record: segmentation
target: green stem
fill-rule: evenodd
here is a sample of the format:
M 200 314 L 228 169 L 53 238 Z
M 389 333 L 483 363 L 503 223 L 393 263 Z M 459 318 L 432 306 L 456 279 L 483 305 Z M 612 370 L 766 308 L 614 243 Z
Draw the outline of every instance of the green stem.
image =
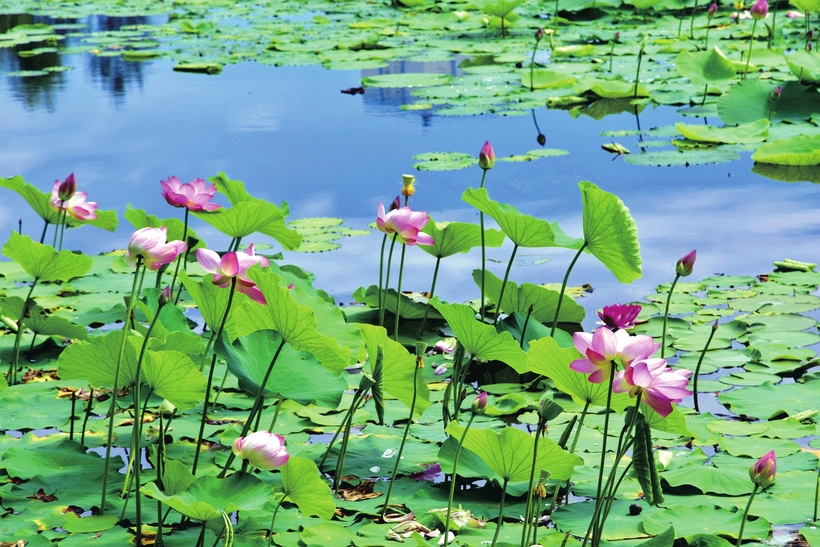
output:
M 404 261 L 405 261 L 406 245 L 402 243 L 402 248 L 400 260 L 400 265 L 397 288 L 397 301 L 394 328 L 394 341 L 398 342 L 400 316 L 401 300 L 401 295 Z
M 435 293 L 436 283 L 440 265 L 441 257 L 437 257 L 434 272 L 432 283 L 428 299 L 420 330 L 420 339 L 422 335 L 423 336 L 430 308 L 430 302 L 433 298 Z
M 206 530 L 205 522 L 202 522 L 202 526 L 201 531 L 196 544 L 196 547 L 204 547 L 205 532 Z
M 526 517 L 523 526 L 521 542 L 519 547 L 526 547 L 526 540 L 529 528 L 532 524 L 532 510 L 533 484 L 535 477 L 535 470 L 537 462 L 537 458 L 539 441 L 539 436 L 546 426 L 546 420 L 539 419 L 535 433 L 533 444 L 533 455 L 529 479 L 529 486 L 527 496 L 527 500 L 525 512 Z
M 247 435 L 256 412 L 261 412 L 263 406 L 264 392 L 275 364 L 285 344 L 284 337 L 278 347 L 264 376 L 250 412 L 241 432 L 239 437 L 244 437 Z M 217 478 L 223 478 L 232 465 L 235 457 L 232 451 L 225 465 Z
M 558 301 L 556 306 L 556 310 L 552 324 L 550 335 L 550 337 L 554 337 L 555 332 L 557 325 L 562 302 L 568 281 L 569 276 L 574 266 L 587 244 L 585 240 L 573 258 L 567 270 L 563 279 Z
M 694 408 L 696 412 L 699 412 L 698 397 L 698 379 L 702 363 L 706 353 L 718 327 L 719 322 L 717 320 L 713 325 L 713 326 L 699 359 L 694 374 L 694 390 L 693 394 L 694 400 Z
M 94 397 L 94 390 L 92 386 L 90 393 L 88 403 L 86 407 L 82 427 L 81 437 L 80 444 L 84 445 L 84 440 L 87 423 L 90 416 Z
M 609 72 L 612 73 L 613 61 L 613 54 L 615 45 L 615 41 L 614 40 L 610 42 L 609 62 Z
M 742 546 L 741 545 L 744 531 L 748 515 L 753 501 L 755 496 L 758 491 L 760 486 L 759 484 L 755 484 L 753 491 L 749 499 L 743 514 L 742 520 L 740 528 L 736 545 L 738 547 Z
M 380 310 L 379 319 L 379 326 L 383 326 L 387 303 L 389 282 L 391 269 L 392 259 L 393 252 L 397 237 L 394 233 L 388 255 L 388 260 L 386 272 L 383 305 Z
M 495 317 L 493 322 L 493 326 L 496 326 L 500 317 L 504 293 L 508 279 L 511 268 L 518 248 L 518 244 L 514 244 L 513 250 L 507 266 L 500 290 Z
M 755 33 L 757 23 L 757 19 L 753 19 L 753 27 L 749 42 L 749 49 L 746 63 L 743 75 L 742 74 L 742 79 L 746 78 L 748 73 L 748 69 L 750 62 Z
M 500 506 L 498 519 L 498 523 L 492 540 L 491 547 L 495 547 L 500 531 L 501 527 L 503 523 L 503 515 L 505 506 L 506 494 L 506 490 L 509 480 L 506 476 L 502 487 L 502 496 Z M 536 437 L 537 440 L 537 434 Z
M 534 66 L 535 66 L 534 62 L 536 54 L 540 40 L 536 40 L 536 43 L 532 54 L 530 72 L 531 79 L 530 80 L 530 90 L 533 91 L 534 89 L 533 85 L 534 85 L 533 75 L 534 71 Z
M 280 397 L 277 401 L 275 410 L 274 415 L 270 424 L 268 431 L 272 433 L 275 426 L 277 422 L 283 401 Z
M 384 266 L 384 253 L 386 245 L 387 239 L 387 234 L 385 233 L 382 241 L 380 253 L 379 279 L 378 292 L 378 314 L 380 318 L 382 315 L 382 311 L 384 304 L 383 284 Z
M 664 317 L 662 332 L 661 358 L 665 358 L 666 342 L 665 344 L 668 321 L 668 318 L 670 305 L 673 295 L 674 289 L 677 283 L 680 278 L 680 274 L 676 274 L 676 276 L 671 286 L 667 297 L 667 301 L 665 306 Z
M 453 469 L 448 500 L 448 504 L 445 522 L 444 540 L 443 547 L 448 547 L 449 541 L 449 533 L 451 518 L 453 501 L 455 489 L 457 473 L 457 469 L 463 443 L 476 414 L 472 413 L 459 442 L 453 461 Z
M 317 467 L 321 470 L 332 448 L 339 436 L 342 432 L 350 414 L 352 414 L 354 408 L 357 404 L 358 399 L 360 395 L 358 391 L 354 396 L 350 406 L 329 443 L 324 454 Z
M 9 372 L 9 385 L 15 385 L 17 382 L 17 370 L 19 363 L 20 346 L 24 329 L 23 323 L 25 319 L 28 306 L 33 291 L 39 280 L 39 278 L 35 278 L 25 299 L 23 304 L 23 308 L 19 319 L 17 323 L 17 331 L 15 334 L 15 338 Z
M 271 547 L 272 543 L 272 539 L 274 534 L 274 527 L 276 516 L 280 507 L 281 507 L 281 503 L 277 503 L 277 506 L 273 513 L 271 522 L 270 527 L 270 533 L 268 539 L 268 547 Z
M 44 224 L 44 225 L 39 242 L 40 243 L 42 244 L 46 235 L 47 230 L 50 223 L 46 220 Z
M 815 492 L 814 509 L 812 522 L 816 522 L 818 517 L 818 501 L 820 498 L 820 466 L 818 466 L 818 472 L 815 487 Z
M 74 431 L 75 412 L 76 404 L 76 392 L 71 391 L 71 404 L 70 425 L 69 440 L 73 441 Z
M 559 4 L 559 0 L 555 0 L 554 11 L 552 19 L 553 19 L 553 30 L 554 32 L 557 28 L 558 20 L 557 16 Z
M 480 320 L 484 323 L 485 315 L 485 283 L 486 261 L 486 247 L 485 238 L 484 217 L 484 213 L 480 211 L 480 229 L 481 251 L 481 273 L 480 296 L 480 306 L 479 310 L 480 314 Z M 484 188 L 486 176 L 488 169 L 483 169 L 483 171 L 480 188 Z
M 526 338 L 527 327 L 534 309 L 533 304 L 530 304 L 523 326 L 521 334 L 520 347 L 523 351 Z
M 110 466 L 110 455 L 112 444 L 114 424 L 114 419 L 116 412 L 116 404 L 119 387 L 119 374 L 125 351 L 128 335 L 131 315 L 134 307 L 134 303 L 136 299 L 137 285 L 142 264 L 142 257 L 138 256 L 137 258 L 132 287 L 127 307 L 122 335 L 114 377 L 111 402 L 109 413 L 108 431 L 106 445 L 101 498 L 100 509 L 100 514 L 105 514 L 106 504 L 108 473 Z
M 575 452 L 580 435 L 591 401 L 588 400 L 585 405 L 582 411 L 581 416 L 577 424 L 578 429 L 576 431 L 569 453 L 572 454 Z M 549 515 L 554 511 L 559 493 L 561 484 L 562 481 L 558 481 L 556 485 L 552 500 L 549 507 Z M 569 488 L 571 477 L 565 481 L 565 488 Z
M 185 264 L 187 270 L 187 261 L 188 253 L 187 238 L 189 214 L 189 210 L 186 206 L 184 216 L 184 225 L 182 241 L 186 243 L 186 251 L 182 255 L 178 255 L 176 259 L 175 269 L 170 286 L 170 294 L 174 294 L 173 293 L 181 262 Z M 181 294 L 181 285 L 174 302 L 175 305 L 177 303 Z
M 695 0 L 695 4 L 694 5 L 691 13 L 690 26 L 690 39 L 694 40 L 694 22 L 698 5 L 698 0 Z
M 637 99 L 638 90 L 641 64 L 644 53 L 645 46 L 646 40 L 645 36 L 638 54 L 636 75 L 633 96 L 633 100 Z
M 398 471 L 399 465 L 401 461 L 406 442 L 413 419 L 417 399 L 418 389 L 417 383 L 419 371 L 423 365 L 423 359 L 419 356 L 415 367 L 413 379 L 413 395 L 411 400 L 410 411 L 407 423 L 405 427 L 401 443 L 396 457 L 396 461 L 391 475 L 391 479 L 389 485 L 384 503 L 381 517 L 383 521 L 387 512 L 392 491 Z
M 225 384 L 230 371 L 227 366 L 226 369 L 215 397 L 212 404 L 215 406 L 217 404 L 219 396 L 220 396 L 224 389 Z
M 601 497 L 603 482 L 604 469 L 607 449 L 607 442 L 611 409 L 612 388 L 613 384 L 616 366 L 613 361 L 610 366 L 609 388 L 607 392 L 607 396 L 602 445 L 602 450 L 599 467 L 598 482 L 596 493 L 596 501 L 592 519 L 585 535 L 582 547 L 585 547 L 590 534 L 597 525 L 597 520 L 600 508 L 602 502 Z
M 352 406 L 352 411 L 348 414 L 347 419 L 342 437 L 342 443 L 337 461 L 336 469 L 334 474 L 333 485 L 334 492 L 338 492 L 338 489 L 341 483 L 341 477 L 343 472 L 350 435 L 352 427 L 353 416 L 358 409 L 360 403 L 366 399 L 363 393 L 354 403 Z
M 776 26 L 776 21 L 778 0 L 774 0 L 772 11 L 773 17 L 770 38 L 769 37 L 768 49 L 772 49 L 775 40 Z
M 192 475 L 196 475 L 197 468 L 202 440 L 204 435 L 204 430 L 208 415 L 210 394 L 212 386 L 213 377 L 216 366 L 217 354 L 215 351 L 212 358 L 207 381 L 203 406 L 203 410 L 197 440 L 192 468 Z M 222 333 L 228 317 L 232 304 L 237 282 L 237 277 L 231 278 L 231 285 L 226 307 L 224 312 L 218 329 L 212 338 L 218 340 Z
M 63 219 L 60 231 L 60 235 L 58 251 L 62 250 L 64 235 L 66 227 L 67 221 L 67 209 L 63 214 Z
M 56 251 L 58 234 L 63 210 L 62 208 L 65 201 L 61 200 L 60 205 L 58 211 L 57 224 L 55 227 L 55 231 L 52 246 Z
M 708 51 L 709 33 L 711 25 L 711 21 L 707 21 L 706 31 L 705 44 L 704 49 Z

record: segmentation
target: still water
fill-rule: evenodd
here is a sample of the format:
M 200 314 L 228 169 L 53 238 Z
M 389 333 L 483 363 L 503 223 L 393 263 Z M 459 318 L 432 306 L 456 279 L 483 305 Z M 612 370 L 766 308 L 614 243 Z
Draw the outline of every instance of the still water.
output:
M 428 111 L 402 111 L 398 106 L 412 100 L 408 90 L 369 88 L 364 95 L 348 96 L 339 90 L 360 85 L 361 71 L 329 71 L 319 67 L 275 67 L 248 62 L 227 67 L 217 76 L 173 72 L 171 61 L 128 62 L 119 57 L 45 54 L 62 58 L 20 58 L 16 49 L 0 49 L 0 72 L 26 70 L 61 64 L 72 70 L 34 78 L 0 77 L 0 176 L 20 175 L 43 190 L 74 171 L 80 187 L 103 209 L 116 209 L 121 217 L 127 202 L 162 217 L 180 214 L 161 198 L 159 181 L 174 174 L 184 181 L 225 171 L 230 178 L 243 180 L 252 194 L 273 202 L 288 201 L 293 217 L 341 216 L 350 227 L 364 228 L 375 219 L 377 201 L 389 202 L 399 193 L 401 174 L 413 172 L 419 181 L 411 205 L 440 220 L 477 221 L 477 213 L 459 200 L 463 189 L 480 184 L 480 169 L 423 173 L 412 169 L 414 153 L 442 151 L 476 152 L 489 139 L 500 157 L 539 148 L 533 116 L 443 117 Z M 541 218 L 558 221 L 569 235 L 581 235 L 581 206 L 577 182 L 588 179 L 622 198 L 638 222 L 645 276 L 629 286 L 619 286 L 612 275 L 590 255 L 579 260 L 569 283 L 593 285 L 595 291 L 583 299 L 589 313 L 604 304 L 639 299 L 673 277 L 676 258 L 697 248 L 696 276 L 722 272 L 753 275 L 770 271 L 772 261 L 787 258 L 817 262 L 820 246 L 820 189 L 808 183 L 781 183 L 753 174 L 748 152 L 734 163 L 672 168 L 632 166 L 600 149 L 613 139 L 600 136 L 603 131 L 636 128 L 636 117 L 626 113 L 597 120 L 543 108 L 533 113 L 548 147 L 569 150 L 569 155 L 524 163 L 497 163 L 486 179 L 490 196 Z M 316 273 L 318 286 L 345 302 L 357 287 L 377 282 L 380 233 L 342 240 L 341 250 L 317 254 L 286 253 L 286 259 Z M 567 250 L 520 251 L 510 278 L 518 282 L 559 282 L 572 255 Z M 469 273 L 480 264 L 477 253 L 445 259 L 437 291 L 445 300 L 460 301 L 478 296 Z M 89 227 L 68 233 L 65 244 L 92 253 L 125 247 L 132 228 L 123 218 L 115 235 Z M 22 218 L 24 234 L 38 235 L 43 224 L 16 195 L 6 191 L 0 200 L 0 230 L 8 234 Z M 428 290 L 434 264 L 433 258 L 415 249 L 409 252 L 404 289 Z M 645 109 L 639 119 L 643 129 L 694 119 L 681 117 L 671 108 Z M 395 63 L 383 71 L 459 73 L 457 61 L 435 64 Z M 155 19 L 91 17 L 78 22 L 108 30 Z M 227 240 L 202 223 L 194 226 L 212 248 L 225 248 Z M 501 277 L 511 246 L 490 251 L 491 268 Z M 614 139 L 638 153 L 638 137 Z M 25 21 L 2 17 L 0 31 Z

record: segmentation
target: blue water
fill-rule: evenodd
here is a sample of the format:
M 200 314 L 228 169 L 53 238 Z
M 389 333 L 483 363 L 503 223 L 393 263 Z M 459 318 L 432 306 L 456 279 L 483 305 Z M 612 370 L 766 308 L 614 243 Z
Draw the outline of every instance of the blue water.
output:
M 419 181 L 411 205 L 441 220 L 477 221 L 477 214 L 459 199 L 463 189 L 480 183 L 481 172 L 477 167 L 455 172 L 417 172 L 412 169 L 414 153 L 441 151 L 476 152 L 490 139 L 499 157 L 539 148 L 532 116 L 443 117 L 427 111 L 401 111 L 399 106 L 411 99 L 408 90 L 368 89 L 364 95 L 348 96 L 339 90 L 360 85 L 361 71 L 328 71 L 320 67 L 279 68 L 250 62 L 226 67 L 220 76 L 172 72 L 172 62 L 160 60 L 137 63 L 87 54 L 60 56 L 59 62 L 73 70 L 36 78 L 0 77 L 0 176 L 19 175 L 44 190 L 73 171 L 80 187 L 104 209 L 115 208 L 121 216 L 127 202 L 162 217 L 180 215 L 161 198 L 159 181 L 174 174 L 184 181 L 225 171 L 229 177 L 245 181 L 251 194 L 275 202 L 288 201 L 294 218 L 337 215 L 356 229 L 374 221 L 377 201 L 389 202 L 399 193 L 401 174 L 413 172 Z M 583 299 L 589 313 L 604 304 L 639 299 L 673 277 L 675 259 L 697 248 L 696 277 L 720 272 L 753 275 L 770 271 L 772 261 L 786 258 L 817 262 L 820 245 L 820 189 L 808 183 L 780 183 L 753 174 L 748 152 L 740 161 L 721 165 L 668 168 L 631 166 L 601 150 L 600 146 L 614 140 L 637 152 L 638 137 L 605 138 L 601 131 L 636 128 L 635 116 L 623 114 L 599 121 L 543 108 L 534 113 L 549 148 L 567 149 L 570 155 L 524 163 L 497 163 L 486 179 L 490 195 L 544 219 L 557 220 L 569 235 L 581 235 L 581 209 L 577 181 L 590 180 L 621 197 L 637 220 L 644 261 L 644 277 L 629 286 L 619 286 L 612 275 L 591 256 L 581 257 L 569 283 L 590 283 L 596 291 Z M 317 285 L 345 302 L 357 287 L 377 282 L 380 233 L 370 236 L 344 239 L 340 250 L 318 254 L 286 253 L 286 259 L 316 273 Z M 572 253 L 558 249 L 521 249 L 510 278 L 518 282 L 560 282 Z M 445 300 L 458 301 L 478 297 L 469 273 L 480 264 L 477 253 L 445 259 L 437 291 Z M 124 247 L 133 229 L 123 220 L 115 235 L 89 227 L 67 233 L 66 246 L 94 253 Z M 38 235 L 43 225 L 22 200 L 7 191 L 0 200 L 0 230 L 8 234 L 22 218 L 24 233 Z M 409 250 L 404 289 L 428 290 L 435 260 L 416 249 Z M 0 70 L 7 71 L 53 65 L 52 60 L 20 59 L 15 50 L 0 49 Z M 643 129 L 686 120 L 669 108 L 645 109 L 639 117 Z M 432 65 L 394 64 L 388 70 L 458 72 L 457 61 Z M 195 226 L 212 248 L 223 249 L 228 241 L 201 222 Z M 501 277 L 512 247 L 490 251 L 491 268 Z M 95 18 L 87 22 L 102 29 L 137 22 Z M 532 263 L 545 257 L 552 260 L 537 266 Z

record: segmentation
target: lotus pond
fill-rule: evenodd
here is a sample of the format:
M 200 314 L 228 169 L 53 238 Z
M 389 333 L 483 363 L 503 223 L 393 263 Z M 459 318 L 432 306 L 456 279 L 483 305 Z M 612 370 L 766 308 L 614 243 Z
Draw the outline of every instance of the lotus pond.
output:
M 818 522 L 820 378 L 817 371 L 818 207 L 813 184 L 820 181 L 820 61 L 816 50 L 820 5 L 810 0 L 706 5 L 695 0 L 633 0 L 320 2 L 0 0 L 0 103 L 4 112 L 2 225 L 7 232 L 0 268 L 0 475 L 0 545 L 326 546 L 453 545 L 635 546 L 820 545 Z

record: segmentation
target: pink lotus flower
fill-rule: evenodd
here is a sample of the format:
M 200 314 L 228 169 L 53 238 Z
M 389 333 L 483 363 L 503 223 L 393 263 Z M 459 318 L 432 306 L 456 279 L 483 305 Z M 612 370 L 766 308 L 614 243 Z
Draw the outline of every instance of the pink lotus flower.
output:
M 716 2 L 713 2 L 709 7 L 707 10 L 707 17 L 710 19 L 716 16 L 716 15 L 718 11 L 718 6 Z
M 447 366 L 444 364 L 442 364 L 437 366 L 434 370 L 434 374 L 438 376 L 438 375 L 442 375 L 446 373 L 447 371 Z
M 221 208 L 221 206 L 215 203 L 210 203 L 216 193 L 217 189 L 215 184 L 207 185 L 206 181 L 199 178 L 195 179 L 189 183 L 181 183 L 177 177 L 172 176 L 166 181 L 161 181 L 162 189 L 162 195 L 171 206 L 182 208 L 184 207 L 191 211 L 199 211 L 203 210 L 210 211 Z
M 212 283 L 223 288 L 230 287 L 232 277 L 237 277 L 237 291 L 248 296 L 253 300 L 265 306 L 266 301 L 262 293 L 255 283 L 247 277 L 247 270 L 256 263 L 262 266 L 269 266 L 269 261 L 266 257 L 255 255 L 253 243 L 247 247 L 246 252 L 240 251 L 226 253 L 220 258 L 216 252 L 208 249 L 197 249 L 196 254 L 198 262 L 203 269 L 214 275 Z
M 618 359 L 625 368 L 633 362 L 650 357 L 660 346 L 650 336 L 644 335 L 629 336 L 623 329 L 613 333 L 608 327 L 600 327 L 591 334 L 579 332 L 573 333 L 573 342 L 577 350 L 587 357 L 575 360 L 569 365 L 572 370 L 582 373 L 591 373 L 588 380 L 593 383 L 599 383 L 609 380 L 612 369 L 612 362 Z
M 767 0 L 757 0 L 752 6 L 749 11 L 753 19 L 759 20 L 763 19 L 767 16 L 768 12 L 768 4 Z
M 775 451 L 773 450 L 763 456 L 755 463 L 750 467 L 749 471 L 750 477 L 753 483 L 763 488 L 766 488 L 775 482 L 776 466 L 776 462 Z
M 614 305 L 605 306 L 602 311 L 596 313 L 602 321 L 604 325 L 613 330 L 618 329 L 627 329 L 635 326 L 635 320 L 643 307 L 637 304 L 612 304 Z
M 131 237 L 128 245 L 128 249 L 123 260 L 130 266 L 135 266 L 140 257 L 148 269 L 156 271 L 162 266 L 171 262 L 179 255 L 185 252 L 187 248 L 186 243 L 178 240 L 166 243 L 167 231 L 164 226 L 160 228 L 147 227 L 136 231 Z
M 386 213 L 383 204 L 379 201 L 377 212 L 377 218 L 376 225 L 379 230 L 387 234 L 398 234 L 398 238 L 401 243 L 408 245 L 434 245 L 434 239 L 429 235 L 419 231 L 426 225 L 430 218 L 425 212 L 413 211 L 407 206 Z
M 664 418 L 672 412 L 671 402 L 679 403 L 684 397 L 691 395 L 691 391 L 686 388 L 692 371 L 686 370 L 674 370 L 668 366 L 666 359 L 654 359 L 650 358 L 636 361 L 621 371 L 617 373 L 613 385 L 613 391 L 617 393 L 629 392 L 632 397 L 641 392 L 643 401 Z
M 486 141 L 479 154 L 479 161 L 478 161 L 480 169 L 488 170 L 493 168 L 495 161 L 495 156 L 494 151 L 488 140 Z
M 471 405 L 471 409 L 474 413 L 479 414 L 483 414 L 488 404 L 488 396 L 486 392 L 482 392 L 475 398 Z
M 678 276 L 684 277 L 688 276 L 692 274 L 694 265 L 696 260 L 696 250 L 694 250 L 679 259 L 676 264 L 676 272 Z
M 83 192 L 76 192 L 76 183 L 72 172 L 64 182 L 54 181 L 50 203 L 52 208 L 56 212 L 65 211 L 73 218 L 80 220 L 92 220 L 97 218 L 96 210 L 97 208 L 97 202 L 87 202 L 87 193 Z
M 238 437 L 232 446 L 233 453 L 241 459 L 246 460 L 255 467 L 262 469 L 273 469 L 281 467 L 287 463 L 289 456 L 285 448 L 285 440 L 283 436 L 264 431 L 258 431 L 246 437 Z

